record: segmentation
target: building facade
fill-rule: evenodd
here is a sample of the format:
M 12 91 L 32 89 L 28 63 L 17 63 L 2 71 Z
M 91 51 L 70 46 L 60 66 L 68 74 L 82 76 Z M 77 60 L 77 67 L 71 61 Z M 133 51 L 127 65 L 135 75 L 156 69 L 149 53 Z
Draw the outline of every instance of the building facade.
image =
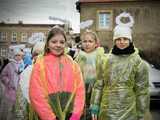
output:
M 115 26 L 115 20 L 116 16 L 120 14 L 122 12 L 129 12 L 134 18 L 135 23 L 133 27 L 133 40 L 136 46 L 143 52 L 143 56 L 147 58 L 147 60 L 151 62 L 160 66 L 160 53 L 156 51 L 160 51 L 160 44 L 159 46 L 160 39 L 159 35 L 160 35 L 160 5 L 160 1 L 158 0 L 80 0 L 77 4 L 77 8 L 80 13 L 80 20 L 83 21 L 89 20 L 93 20 L 93 25 L 88 29 L 91 29 L 97 33 L 100 39 L 101 45 L 110 49 L 112 46 L 112 44 L 113 30 Z M 82 33 L 85 30 L 81 30 Z
M 17 23 L 19 24 L 6 23 L 2 22 L 1 24 L 0 22 L 0 56 L 3 57 L 7 57 L 9 49 L 9 46 L 14 45 L 20 44 L 24 44 L 29 47 L 31 46 L 28 43 L 29 38 L 34 34 L 39 33 L 41 33 L 45 35 L 46 37 L 48 33 L 48 32 L 52 27 L 56 25 L 57 24 L 24 24 L 21 22 Z M 64 28 L 64 25 L 58 25 L 60 26 Z

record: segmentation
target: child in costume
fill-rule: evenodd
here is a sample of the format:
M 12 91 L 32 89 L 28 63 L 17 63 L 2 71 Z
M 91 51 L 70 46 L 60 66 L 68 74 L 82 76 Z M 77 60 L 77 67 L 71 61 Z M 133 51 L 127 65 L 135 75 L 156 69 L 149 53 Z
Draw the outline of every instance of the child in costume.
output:
M 13 58 L 4 68 L 1 73 L 1 82 L 3 86 L 4 90 L 4 91 L 0 107 L 0 119 L 3 120 L 9 120 L 14 119 L 14 111 L 16 99 L 16 94 L 20 79 L 20 74 L 24 69 L 23 57 L 23 53 L 21 49 L 19 48 L 14 48 L 13 51 Z
M 40 118 L 42 120 L 79 120 L 83 110 L 85 97 L 85 91 L 82 76 L 79 65 L 69 56 L 64 52 L 65 48 L 66 41 L 67 41 L 65 33 L 63 29 L 59 27 L 55 26 L 49 32 L 45 46 L 45 49 L 44 56 L 38 58 L 34 66 L 32 73 L 30 84 L 30 89 L 29 93 L 32 106 Z
M 99 47 L 99 41 L 97 36 L 95 32 L 88 30 L 84 32 L 81 37 L 82 43 L 82 49 L 84 50 L 80 50 L 76 58 L 75 59 L 79 64 L 81 68 L 83 74 L 83 78 L 85 83 L 85 93 L 86 99 L 85 104 L 85 108 L 84 112 L 83 117 L 82 119 L 89 120 L 91 119 L 91 116 L 89 108 L 90 104 L 90 99 L 92 91 L 92 89 L 97 78 L 97 73 L 98 63 L 99 65 L 104 55 L 104 49 L 101 47 Z
M 94 88 L 92 95 L 91 102 L 91 108 L 93 119 L 91 120 L 144 120 L 145 115 L 149 110 L 149 82 L 148 65 L 141 58 L 138 53 L 138 49 L 134 47 L 131 31 L 131 26 L 132 28 L 134 22 L 132 16 L 128 13 L 125 13 L 125 12 L 116 17 L 116 21 L 117 25 L 114 30 L 113 41 L 114 45 L 110 52 L 107 56 L 101 67 L 99 75 L 99 77 L 96 82 Z M 130 22 L 128 23 L 122 23 L 121 20 L 122 17 L 129 17 Z
M 32 54 L 32 64 L 27 66 L 24 70 L 20 75 L 20 82 L 17 90 L 16 99 L 15 114 L 16 120 L 37 120 L 38 118 L 38 117 L 32 108 L 30 104 L 29 93 L 29 84 L 32 71 L 34 64 L 36 61 L 37 57 L 42 55 L 44 51 L 45 42 L 41 41 L 37 41 L 35 45 L 33 47 L 31 52 Z

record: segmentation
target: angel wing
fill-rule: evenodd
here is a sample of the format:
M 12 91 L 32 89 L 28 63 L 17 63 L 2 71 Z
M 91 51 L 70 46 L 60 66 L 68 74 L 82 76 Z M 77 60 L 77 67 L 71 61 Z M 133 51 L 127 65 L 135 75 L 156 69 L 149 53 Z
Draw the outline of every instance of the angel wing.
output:
M 87 21 L 82 21 L 80 24 L 80 29 L 84 29 L 88 28 L 93 24 L 93 20 L 85 20 Z
M 32 44 L 33 45 L 38 42 L 44 41 L 45 40 L 45 36 L 44 33 L 40 32 L 32 34 L 32 36 L 28 39 L 28 43 Z

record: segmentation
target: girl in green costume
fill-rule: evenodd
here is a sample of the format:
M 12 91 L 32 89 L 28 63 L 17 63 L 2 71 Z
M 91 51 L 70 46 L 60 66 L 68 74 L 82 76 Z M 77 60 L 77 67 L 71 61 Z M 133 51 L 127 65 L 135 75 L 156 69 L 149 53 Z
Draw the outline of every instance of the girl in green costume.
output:
M 100 47 L 98 47 L 98 38 L 95 32 L 91 31 L 87 30 L 89 31 L 84 32 L 81 37 L 82 43 L 82 49 L 84 50 L 80 50 L 80 51 L 77 56 L 75 60 L 79 63 L 83 76 L 85 84 L 85 95 L 86 99 L 85 104 L 85 108 L 82 119 L 87 120 L 91 120 L 91 116 L 89 108 L 90 104 L 90 100 L 92 89 L 94 85 L 95 81 L 97 78 L 97 64 L 100 62 L 104 55 L 104 49 Z
M 104 62 L 104 63 L 99 71 L 99 77 L 96 82 L 93 91 L 91 101 L 91 108 L 93 119 L 91 120 L 143 120 L 145 119 L 145 115 L 149 110 L 149 80 L 148 67 L 146 63 L 141 58 L 138 53 L 138 50 L 135 48 L 132 40 L 131 29 L 130 27 L 132 26 L 134 22 L 132 17 L 127 13 L 123 13 L 121 14 L 116 19 L 116 23 L 118 24 L 114 30 L 113 40 L 114 44 L 113 48 L 107 56 Z M 121 17 L 129 17 L 130 19 L 130 23 L 121 23 L 120 20 Z

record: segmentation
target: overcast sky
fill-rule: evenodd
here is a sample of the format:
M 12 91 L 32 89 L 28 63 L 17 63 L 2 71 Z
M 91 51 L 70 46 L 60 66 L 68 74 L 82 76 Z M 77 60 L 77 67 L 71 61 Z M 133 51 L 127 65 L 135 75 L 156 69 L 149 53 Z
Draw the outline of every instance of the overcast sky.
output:
M 74 29 L 74 32 L 79 32 L 79 26 L 80 20 L 79 16 L 80 16 L 76 9 L 75 2 L 78 0 L 0 0 L 0 21 L 6 21 L 12 23 L 16 23 L 20 20 L 22 20 L 24 24 L 25 23 L 63 23 L 58 21 L 49 20 L 49 16 L 52 16 L 57 17 L 63 19 L 69 20 L 73 29 Z

